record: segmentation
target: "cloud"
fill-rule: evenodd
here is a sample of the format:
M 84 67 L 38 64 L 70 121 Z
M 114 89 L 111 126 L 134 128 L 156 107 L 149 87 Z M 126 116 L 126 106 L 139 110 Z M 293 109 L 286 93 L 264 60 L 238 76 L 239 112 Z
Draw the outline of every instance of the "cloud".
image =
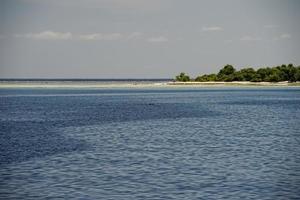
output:
M 129 34 L 127 38 L 127 39 L 131 40 L 129 39 L 136 39 L 140 38 L 143 34 L 140 32 L 134 32 L 130 34 Z
M 7 38 L 3 35 L 0 35 L 0 39 L 2 39 Z
M 268 29 L 272 29 L 279 28 L 279 26 L 278 25 L 268 24 L 269 25 L 264 25 L 264 28 Z
M 169 6 L 168 1 L 156 0 L 50 0 L 52 1 L 46 0 L 19 0 L 26 3 L 35 4 L 42 4 L 46 6 L 56 6 L 72 8 L 76 7 L 81 9 L 88 8 L 99 8 L 114 11 L 117 9 L 127 10 L 138 9 L 145 11 L 154 11 L 160 9 L 165 6 Z
M 289 35 L 291 34 L 285 33 L 283 34 L 282 34 L 279 36 L 274 37 L 272 40 L 275 41 L 284 40 L 289 39 L 293 36 Z
M 23 34 L 19 34 L 15 35 L 16 37 L 21 38 L 26 38 L 40 40 L 69 40 L 73 38 L 73 35 L 69 32 L 56 32 L 48 30 L 49 31 L 45 31 L 38 33 L 33 33 Z
M 106 40 L 104 41 L 118 40 L 123 38 L 123 35 L 120 33 L 110 33 L 106 34 L 98 33 L 94 33 L 90 34 L 83 34 L 78 36 L 78 39 L 81 40 Z
M 249 36 L 247 35 L 240 38 L 241 41 L 258 41 L 263 40 L 259 37 Z
M 224 29 L 221 27 L 216 26 L 212 26 L 210 27 L 202 27 L 202 31 L 204 32 L 213 31 L 221 31 Z
M 127 40 L 134 40 L 141 39 L 143 35 L 143 33 L 139 32 L 134 32 L 125 34 L 121 33 L 95 33 L 79 34 L 68 32 L 58 32 L 47 30 L 49 31 L 44 31 L 39 33 L 35 33 L 19 34 L 13 35 L 17 38 L 21 38 L 39 40 L 64 40 L 85 41 L 108 41 Z M 153 43 L 162 43 L 170 41 L 167 37 L 163 36 L 158 36 L 156 37 L 151 37 L 145 40 L 148 42 Z M 1 36 L 0 34 L 0 38 L 1 40 Z
M 140 38 L 143 34 L 139 32 L 134 32 L 126 34 L 118 33 L 96 33 L 80 34 L 76 34 L 68 32 L 57 32 L 51 31 L 47 30 L 49 31 L 45 31 L 38 33 L 17 34 L 13 35 L 17 38 L 22 38 L 38 40 L 72 40 L 93 41 L 111 41 L 125 39 L 131 40 Z M 1 34 L 0 36 L 0 40 L 2 38 Z
M 156 37 L 148 38 L 147 41 L 151 43 L 159 43 L 168 42 L 169 41 L 167 37 L 163 36 L 160 36 Z
M 285 33 L 279 36 L 281 37 L 279 38 L 283 39 L 287 39 L 291 38 L 291 35 L 287 33 Z
M 138 8 L 145 7 L 155 7 L 159 6 L 162 2 L 159 0 L 150 0 L 152 1 L 146 0 L 97 0 L 97 1 L 102 3 L 103 4 L 109 4 L 115 6 L 120 6 L 130 8 L 135 8 L 140 7 Z

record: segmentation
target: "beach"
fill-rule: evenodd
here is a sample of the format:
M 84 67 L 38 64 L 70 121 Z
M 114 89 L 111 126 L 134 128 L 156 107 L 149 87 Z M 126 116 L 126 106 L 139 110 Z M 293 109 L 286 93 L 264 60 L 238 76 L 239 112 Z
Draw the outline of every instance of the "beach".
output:
M 81 89 L 86 88 L 144 88 L 150 87 L 153 88 L 158 88 L 165 87 L 169 88 L 180 87 L 237 87 L 261 87 L 259 86 L 268 87 L 300 87 L 300 82 L 288 83 L 290 82 L 275 82 L 277 83 L 269 82 L 252 82 L 246 81 L 224 82 L 192 82 L 158 81 L 117 81 L 119 80 L 113 81 L 69 81 L 64 81 L 0 81 L 0 88 L 77 88 Z

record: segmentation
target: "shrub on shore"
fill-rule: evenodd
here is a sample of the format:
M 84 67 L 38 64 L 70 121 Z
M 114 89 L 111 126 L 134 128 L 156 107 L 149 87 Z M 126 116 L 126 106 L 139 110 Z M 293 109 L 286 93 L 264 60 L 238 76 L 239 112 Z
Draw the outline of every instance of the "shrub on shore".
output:
M 177 76 L 176 77 L 176 81 L 185 82 L 190 81 L 190 77 L 183 72 L 182 72 Z
M 273 67 L 266 67 L 260 68 L 256 70 L 250 67 L 244 68 L 238 71 L 231 65 L 226 65 L 216 74 L 207 74 L 201 75 L 195 78 L 195 81 L 199 82 L 220 81 L 230 82 L 233 81 L 240 81 L 263 82 L 279 82 L 284 81 L 293 82 L 300 81 L 300 66 L 296 67 L 292 64 L 284 65 Z M 181 81 L 183 82 L 190 81 L 190 77 L 182 72 L 180 75 L 176 76 L 176 81 Z

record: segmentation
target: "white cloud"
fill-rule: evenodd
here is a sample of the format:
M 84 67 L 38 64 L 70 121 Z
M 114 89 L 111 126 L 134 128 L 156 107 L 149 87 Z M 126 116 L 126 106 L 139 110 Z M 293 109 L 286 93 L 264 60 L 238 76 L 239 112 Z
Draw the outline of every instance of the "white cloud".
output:
M 75 34 L 68 32 L 57 32 L 51 31 L 47 30 L 49 31 L 45 31 L 38 33 L 17 34 L 13 35 L 17 38 L 23 38 L 39 40 L 74 40 L 93 41 L 97 41 L 95 40 L 102 41 L 109 41 L 125 39 L 137 39 L 141 37 L 143 33 L 137 32 L 133 32 L 129 34 L 115 33 L 97 33 L 79 34 Z M 2 38 L 1 34 L 0 36 L 0 40 Z
M 13 35 L 17 38 L 21 38 L 39 40 L 67 40 L 88 41 L 107 41 L 126 40 L 134 40 L 141 39 L 143 35 L 143 33 L 139 32 L 134 32 L 125 34 L 121 33 L 94 33 L 80 34 L 76 34 L 68 32 L 56 32 L 48 30 L 49 31 L 44 31 L 39 33 L 35 33 L 19 34 Z M 162 43 L 167 42 L 170 40 L 166 37 L 161 35 L 162 36 L 152 37 L 151 37 L 145 40 L 148 42 L 153 43 Z M 1 34 L 0 36 L 0 40 L 2 38 Z
M 38 33 L 33 33 L 23 34 L 19 34 L 15 35 L 16 37 L 21 38 L 26 38 L 40 40 L 68 40 L 73 38 L 73 35 L 69 32 L 56 32 L 48 30 L 49 31 L 45 31 Z
M 258 41 L 263 40 L 259 37 L 255 37 L 246 35 L 247 36 L 243 36 L 243 37 L 239 39 L 242 41 Z
M 128 39 L 137 39 L 141 37 L 142 35 L 142 33 L 140 32 L 134 32 L 130 34 L 129 34 L 127 38 Z
M 273 41 L 277 41 L 281 40 L 290 39 L 291 37 L 291 35 L 287 33 L 283 33 L 285 34 L 281 34 L 280 36 L 277 36 L 272 39 Z
M 159 6 L 162 2 L 159 0 L 150 0 L 152 1 L 146 0 L 96 0 L 97 2 L 101 2 L 103 4 L 108 4 L 116 6 L 120 6 L 129 8 L 144 7 L 151 7 L 155 6 L 155 7 Z
M 269 25 L 265 25 L 264 28 L 268 29 L 272 29 L 279 28 L 279 26 L 277 25 L 271 24 L 267 24 Z
M 118 40 L 123 38 L 123 35 L 120 33 L 110 33 L 106 34 L 98 33 L 93 33 L 91 34 L 83 34 L 78 36 L 78 39 L 81 40 L 104 40 L 108 41 L 113 40 Z
M 221 27 L 216 26 L 212 26 L 210 27 L 202 27 L 202 31 L 204 32 L 211 31 L 221 31 L 224 29 Z
M 0 39 L 2 39 L 7 38 L 3 35 L 0 35 Z
M 103 9 L 104 8 L 113 11 L 115 11 L 115 9 L 140 9 L 147 12 L 148 11 L 154 11 L 159 9 L 165 6 L 169 6 L 168 1 L 156 0 L 49 0 L 19 0 L 28 3 L 43 4 L 46 6 L 57 6 L 73 8 L 76 7 L 82 9 L 89 8 L 87 9 L 94 8 L 99 8 Z
M 147 41 L 153 43 L 157 43 L 168 42 L 168 38 L 164 36 L 160 36 L 156 37 L 148 38 Z
M 287 33 L 285 33 L 279 36 L 281 37 L 279 38 L 283 39 L 287 39 L 291 38 L 291 35 Z

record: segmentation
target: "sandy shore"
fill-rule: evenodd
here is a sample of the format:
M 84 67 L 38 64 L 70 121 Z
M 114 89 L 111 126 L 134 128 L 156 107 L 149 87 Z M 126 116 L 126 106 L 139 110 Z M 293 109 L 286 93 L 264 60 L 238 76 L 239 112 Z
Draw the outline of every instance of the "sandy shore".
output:
M 179 85 L 190 86 L 300 86 L 300 82 L 290 83 L 286 81 L 282 82 L 258 82 L 240 81 L 235 81 L 231 82 L 169 82 L 168 85 L 176 85 L 181 86 Z
M 69 81 L 63 82 L 39 82 L 23 81 L 25 82 L 19 81 L 2 81 L 0 84 L 0 88 L 72 88 L 76 89 L 76 88 L 80 89 L 89 88 L 150 88 L 171 87 L 169 88 L 176 87 L 246 87 L 256 87 L 260 86 L 269 87 L 274 87 L 274 86 L 278 87 L 282 86 L 285 87 L 289 86 L 294 87 L 300 87 L 300 82 L 295 83 L 281 82 L 276 83 L 264 82 L 164 82 L 154 83 L 156 82 L 150 83 L 129 82 L 121 83 L 123 82 L 114 83 L 92 82 L 67 82 Z
M 150 83 L 140 82 L 142 83 L 136 82 L 114 82 L 110 83 L 100 82 L 73 82 L 65 81 L 59 82 L 53 81 L 45 82 L 27 81 L 21 82 L 23 81 L 3 81 L 1 82 L 0 83 L 0 88 L 75 88 L 73 89 L 79 88 L 77 89 L 86 88 L 128 88 L 149 87 L 157 87 L 168 86 L 168 82 L 162 83 Z

